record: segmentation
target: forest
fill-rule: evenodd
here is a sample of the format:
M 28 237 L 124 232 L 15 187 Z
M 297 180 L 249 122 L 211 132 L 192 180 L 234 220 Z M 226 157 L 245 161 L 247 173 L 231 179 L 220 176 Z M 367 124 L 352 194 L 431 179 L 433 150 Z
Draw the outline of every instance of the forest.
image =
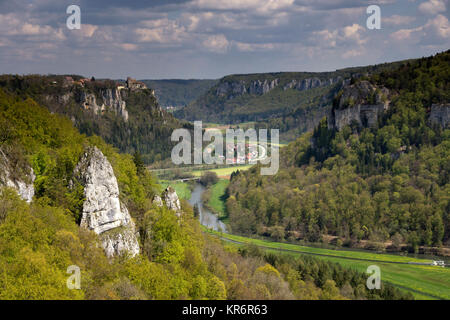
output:
M 121 90 L 121 98 L 126 104 L 126 109 L 129 115 L 128 121 L 113 112 L 109 111 L 98 114 L 89 110 L 83 110 L 81 98 L 87 94 L 95 95 L 98 105 L 102 105 L 102 93 L 107 89 L 114 89 L 118 86 L 118 82 L 112 80 L 92 79 L 81 85 L 67 83 L 66 76 L 58 75 L 29 75 L 25 76 L 13 75 L 0 75 L 0 88 L 7 92 L 15 94 L 25 99 L 29 97 L 52 112 L 56 112 L 69 118 L 80 132 L 89 136 L 94 135 L 99 136 L 108 143 L 118 148 L 120 152 L 132 154 L 136 152 L 141 153 L 143 161 L 147 164 L 160 161 L 169 158 L 173 144 L 170 140 L 170 135 L 174 129 L 183 127 L 190 128 L 190 124 L 175 119 L 172 115 L 161 109 L 157 100 L 150 89 L 136 90 Z M 74 81 L 78 81 L 84 77 L 77 75 L 69 75 Z
M 182 203 L 183 215 L 181 220 L 169 209 L 155 206 L 152 201 L 153 196 L 162 190 L 158 182 L 146 169 L 139 155 L 120 154 L 117 149 L 106 143 L 98 136 L 87 137 L 76 130 L 69 119 L 50 112 L 32 99 L 4 92 L 0 88 L 0 150 L 7 155 L 16 175 L 23 176 L 24 163 L 30 165 L 36 174 L 34 199 L 30 204 L 19 198 L 14 189 L 4 187 L 0 188 L 0 299 L 409 299 L 413 297 L 388 285 L 374 292 L 365 289 L 365 274 L 350 270 L 343 272 L 339 265 L 325 264 L 318 260 L 307 258 L 288 262 L 281 257 L 267 256 L 253 248 L 239 250 L 203 233 L 192 209 L 186 202 Z M 85 147 L 96 145 L 111 163 L 119 185 L 121 201 L 126 204 L 139 232 L 140 254 L 133 258 L 126 255 L 108 259 L 98 243 L 98 237 L 94 232 L 79 227 L 80 212 L 84 198 L 82 190 L 67 188 L 73 171 Z M 76 264 L 81 270 L 81 290 L 67 289 L 67 267 Z
M 388 249 L 395 251 L 404 250 L 416 252 L 422 247 L 444 248 L 450 246 L 450 176 L 450 130 L 429 122 L 431 104 L 450 103 L 450 51 L 430 57 L 405 62 L 393 70 L 385 70 L 352 82 L 367 80 L 380 87 L 388 88 L 392 94 L 389 110 L 380 117 L 374 128 L 353 123 L 339 131 L 328 127 L 327 119 L 323 119 L 313 132 L 305 134 L 283 149 L 281 155 L 281 169 L 276 176 L 260 176 L 257 168 L 234 174 L 227 191 L 227 208 L 233 233 L 253 234 L 294 241 L 300 239 L 311 242 L 325 242 L 340 246 L 359 247 L 380 251 Z M 339 93 L 333 107 L 337 105 Z

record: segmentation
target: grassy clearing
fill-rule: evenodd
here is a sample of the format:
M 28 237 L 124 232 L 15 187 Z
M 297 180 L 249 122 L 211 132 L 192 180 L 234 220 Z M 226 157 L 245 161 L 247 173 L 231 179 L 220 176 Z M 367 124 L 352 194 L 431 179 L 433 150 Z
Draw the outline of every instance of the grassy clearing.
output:
M 224 198 L 225 193 L 226 189 L 229 184 L 229 180 L 224 179 L 220 179 L 217 183 L 210 187 L 210 194 L 209 199 L 207 203 L 208 207 L 221 218 L 225 218 L 226 216 L 226 210 Z
M 248 244 L 253 244 L 262 247 L 266 250 L 297 256 L 306 253 L 328 255 L 315 257 L 339 263 L 343 266 L 365 272 L 368 266 L 376 264 L 380 267 L 382 280 L 386 281 L 398 286 L 403 289 L 410 290 L 417 299 L 433 299 L 433 297 L 443 299 L 450 299 L 450 269 L 433 266 L 387 263 L 387 261 L 400 262 L 429 262 L 429 260 L 393 255 L 358 251 L 336 250 L 309 247 L 291 244 L 281 243 L 243 237 L 234 235 L 220 234 L 216 232 L 211 232 L 224 238 Z M 358 259 L 375 260 L 377 262 L 356 260 L 350 259 Z M 291 250 L 289 251 L 282 251 L 280 250 Z
M 161 179 L 160 184 L 163 190 L 169 185 L 174 188 L 179 198 L 182 199 L 189 200 L 191 197 L 191 188 L 189 184 L 184 182 L 180 182 L 166 181 L 162 180 Z
M 205 171 L 209 171 L 214 172 L 220 177 L 228 177 L 234 172 L 238 170 L 247 170 L 253 166 L 251 165 L 235 165 L 237 166 L 233 166 L 225 168 L 212 169 L 208 170 L 209 169 L 201 170 L 196 170 L 192 171 L 192 174 L 197 177 L 202 175 Z

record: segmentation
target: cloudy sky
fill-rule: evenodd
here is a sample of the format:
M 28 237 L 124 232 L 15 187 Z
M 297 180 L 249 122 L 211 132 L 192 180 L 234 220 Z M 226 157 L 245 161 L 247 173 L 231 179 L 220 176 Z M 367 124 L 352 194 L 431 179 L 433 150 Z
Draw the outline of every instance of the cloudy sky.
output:
M 146 1 L 124 0 L 68 0 L 0 0 L 0 73 L 28 74 L 33 73 L 81 74 L 87 76 L 122 78 L 129 76 L 141 79 L 182 78 L 218 78 L 228 74 L 285 71 L 326 71 L 349 66 L 364 65 L 430 55 L 450 48 L 450 0 L 196 0 L 158 0 Z M 366 28 L 367 7 L 373 3 L 381 7 L 381 30 L 370 30 Z M 75 3 L 81 7 L 81 30 L 70 30 L 66 27 L 67 7 Z

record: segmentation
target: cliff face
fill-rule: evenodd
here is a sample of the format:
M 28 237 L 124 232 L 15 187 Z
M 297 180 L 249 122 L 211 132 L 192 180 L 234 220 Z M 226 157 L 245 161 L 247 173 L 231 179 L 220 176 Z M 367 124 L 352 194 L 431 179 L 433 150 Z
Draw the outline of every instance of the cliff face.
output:
M 308 78 L 301 80 L 294 79 L 292 80 L 283 87 L 284 90 L 291 89 L 295 89 L 301 91 L 306 90 L 333 85 L 342 81 L 343 81 L 342 77 L 338 76 L 339 77 L 324 79 L 326 80 L 322 80 L 316 77 L 312 78 Z
M 433 124 L 438 125 L 442 128 L 445 129 L 450 128 L 450 104 L 432 104 L 431 109 L 429 117 L 429 121 Z
M 15 168 L 11 161 L 5 153 L 0 149 L 0 186 L 4 186 L 9 187 L 15 189 L 21 198 L 26 201 L 30 203 L 32 201 L 35 191 L 34 186 L 35 175 L 33 169 L 29 165 L 25 165 L 25 167 L 19 168 Z M 26 174 L 21 175 L 17 175 L 17 171 L 22 171 Z
M 224 81 L 218 84 L 214 94 L 219 97 L 226 97 L 228 100 L 245 94 L 256 95 L 263 95 L 268 93 L 280 85 L 280 79 L 277 78 L 272 80 L 266 79 L 262 80 L 244 81 L 246 80 L 232 81 Z M 312 78 L 307 78 L 302 80 L 298 79 L 293 79 L 291 80 L 283 86 L 283 90 L 293 89 L 301 91 L 322 87 L 330 86 L 343 81 L 342 77 L 338 77 L 325 79 L 320 79 L 316 77 Z
M 128 121 L 128 112 L 126 108 L 126 102 L 122 100 L 122 97 L 119 89 L 115 88 L 116 89 L 101 89 L 99 93 L 100 98 L 103 102 L 101 105 L 97 104 L 97 99 L 95 94 L 86 92 L 84 90 L 80 92 L 77 102 L 86 110 L 93 110 L 93 112 L 97 114 L 101 114 L 107 111 L 112 111 L 117 115 L 122 117 L 126 121 Z
M 378 117 L 389 108 L 389 103 L 388 99 L 389 93 L 388 89 L 384 88 L 378 88 L 367 81 L 361 81 L 351 85 L 347 85 L 344 87 L 337 104 L 331 110 L 327 118 L 328 120 L 328 127 L 340 130 L 344 127 L 353 123 L 354 123 L 360 126 L 373 127 L 377 125 Z
M 83 205 L 82 216 L 80 226 L 92 230 L 99 235 L 107 255 L 111 257 L 127 252 L 132 256 L 139 254 L 139 246 L 136 235 L 135 226 L 126 207 L 119 201 L 119 190 L 116 178 L 111 165 L 99 149 L 94 147 L 87 149 L 74 171 L 74 177 L 71 183 L 72 187 L 76 183 L 80 183 L 84 188 L 85 201 Z

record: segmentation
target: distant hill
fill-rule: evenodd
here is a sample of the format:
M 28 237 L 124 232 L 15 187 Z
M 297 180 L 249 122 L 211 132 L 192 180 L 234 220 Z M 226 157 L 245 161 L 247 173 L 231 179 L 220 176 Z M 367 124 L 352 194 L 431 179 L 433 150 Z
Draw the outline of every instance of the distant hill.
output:
M 346 68 L 332 72 L 289 72 L 231 75 L 222 78 L 204 94 L 199 97 L 185 108 L 176 111 L 174 115 L 179 118 L 189 120 L 201 120 L 209 122 L 238 124 L 244 122 L 254 121 L 258 123 L 256 126 L 277 128 L 281 131 L 283 140 L 293 140 L 303 132 L 312 130 L 318 123 L 331 109 L 333 98 L 343 85 L 350 83 L 352 78 L 358 79 L 374 73 L 395 68 L 408 61 L 401 61 L 370 66 Z
M 205 93 L 219 81 L 217 80 L 192 80 L 170 79 L 168 80 L 142 80 L 148 87 L 155 90 L 155 94 L 160 105 L 165 108 L 170 107 L 184 107 Z
M 332 109 L 327 120 L 322 120 L 312 133 L 307 133 L 281 150 L 280 169 L 274 176 L 262 176 L 258 167 L 232 175 L 228 189 L 227 212 L 233 233 L 267 236 L 278 239 L 300 239 L 315 242 L 327 242 L 333 240 L 336 244 L 375 250 L 402 250 L 429 252 L 444 254 L 442 247 L 450 247 L 450 202 L 448 197 L 450 188 L 450 51 L 402 64 L 395 69 L 382 71 L 344 86 L 334 97 Z
M 37 75 L 22 76 L 14 75 L 0 75 L 0 87 L 7 92 L 16 94 L 24 99 L 31 98 L 52 112 L 67 116 L 80 132 L 89 136 L 97 135 L 123 152 L 129 153 L 140 152 L 145 163 L 152 163 L 170 157 L 171 148 L 174 144 L 169 140 L 173 129 L 184 127 L 191 127 L 188 123 L 180 121 L 160 107 L 152 90 L 146 88 L 143 83 L 130 79 L 129 86 L 125 83 L 106 79 L 100 80 L 88 79 L 75 75 L 68 76 L 58 75 L 51 75 L 47 76 Z

